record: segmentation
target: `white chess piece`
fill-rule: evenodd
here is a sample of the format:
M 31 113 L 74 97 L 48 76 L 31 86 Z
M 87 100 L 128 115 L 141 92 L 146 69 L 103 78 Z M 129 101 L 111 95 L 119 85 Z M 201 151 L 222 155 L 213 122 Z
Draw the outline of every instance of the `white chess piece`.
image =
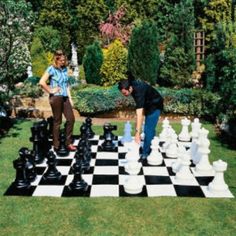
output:
M 147 161 L 149 165 L 161 165 L 163 161 L 163 157 L 159 149 L 159 139 L 158 137 L 154 137 L 151 143 L 151 152 L 149 156 L 147 157 Z
M 138 144 L 134 141 L 133 141 L 129 143 L 129 146 L 127 146 L 128 152 L 126 154 L 125 158 L 128 162 L 131 161 L 138 161 L 140 157 L 139 154 L 139 148 L 140 148 L 139 144 Z
M 212 166 L 209 161 L 209 156 L 208 156 L 210 152 L 209 145 L 210 147 L 210 142 L 207 137 L 208 136 L 203 136 L 199 141 L 199 146 L 198 151 L 200 154 L 200 159 L 197 165 L 196 164 L 195 171 L 199 174 L 205 174 L 214 173 Z M 210 132 L 206 130 L 203 132 L 207 135 Z
M 178 135 L 180 141 L 189 142 L 191 138 L 190 135 L 188 128 L 188 127 L 190 124 L 190 120 L 185 117 L 185 118 L 181 120 L 182 128 L 181 133 L 180 131 L 179 137 Z
M 189 156 L 186 154 L 184 154 L 181 161 L 181 165 L 177 173 L 176 174 L 175 178 L 180 181 L 185 180 L 190 180 L 194 178 L 194 177 L 191 172 L 190 169 L 190 164 L 191 164 Z
M 142 192 L 143 186 L 143 185 L 139 179 L 138 179 L 136 175 L 131 175 L 125 180 L 124 187 L 125 192 L 126 192 L 130 194 L 137 194 L 141 192 Z
M 194 118 L 194 120 L 191 124 L 191 137 L 193 137 L 194 135 L 194 137 L 198 136 L 199 131 L 201 128 L 201 123 L 199 122 L 199 118 Z
M 168 135 L 168 129 L 170 125 L 169 126 L 169 121 L 167 117 L 163 120 L 162 125 L 162 130 L 159 136 L 161 142 L 166 142 L 166 139 Z
M 177 158 L 178 148 L 177 142 L 178 144 L 177 135 L 174 133 L 171 134 L 171 139 L 169 144 L 166 148 L 166 152 L 165 152 L 167 157 L 172 158 Z
M 188 155 L 186 154 L 186 150 L 184 146 L 180 144 L 178 145 L 177 160 L 172 163 L 172 171 L 175 173 L 177 173 L 179 170 L 181 166 L 182 162 L 182 158 L 184 155 Z
M 131 121 L 127 121 L 125 124 L 124 131 L 124 135 L 121 139 L 121 143 L 124 144 L 126 142 L 131 142 L 132 140 L 132 134 L 131 136 L 132 128 L 130 122 Z
M 207 138 L 209 131 L 208 132 L 205 128 L 201 128 L 198 132 L 198 137 L 195 137 L 194 139 L 195 147 L 192 147 L 191 153 L 191 157 L 193 161 L 193 162 L 195 165 L 199 162 L 201 158 L 201 154 L 199 152 L 199 146 L 202 139 L 207 139 Z
M 132 161 L 128 162 L 125 166 L 125 171 L 131 175 L 135 175 L 139 174 L 140 170 L 141 170 L 141 166 L 142 166 L 140 162 L 135 161 Z
M 228 185 L 225 183 L 224 178 L 224 171 L 226 171 L 227 167 L 227 163 L 221 160 L 219 160 L 214 162 L 213 163 L 213 167 L 215 171 L 215 176 L 212 182 L 210 182 L 208 186 L 208 190 L 213 193 L 219 192 L 223 192 L 228 190 Z

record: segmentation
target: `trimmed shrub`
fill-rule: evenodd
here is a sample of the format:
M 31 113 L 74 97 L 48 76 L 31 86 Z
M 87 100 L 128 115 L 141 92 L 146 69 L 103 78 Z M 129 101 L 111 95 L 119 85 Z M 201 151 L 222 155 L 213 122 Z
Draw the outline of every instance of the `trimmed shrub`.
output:
M 164 99 L 164 112 L 166 113 L 182 115 L 190 115 L 204 118 L 208 120 L 215 120 L 216 115 L 219 113 L 219 109 L 220 96 L 214 93 L 208 92 L 204 90 L 180 89 L 182 90 L 171 89 L 158 87 L 157 90 L 163 95 Z M 121 94 L 116 85 L 111 87 L 105 88 L 97 86 L 90 86 L 82 85 L 84 86 L 77 87 L 73 89 L 73 97 L 75 97 L 75 106 L 81 114 L 88 115 L 94 115 L 99 113 L 112 111 L 119 110 L 127 108 L 131 108 L 135 109 L 135 104 L 132 97 L 126 97 Z
M 85 76 L 87 83 L 89 83 L 99 85 L 101 84 L 100 68 L 101 68 L 103 61 L 103 56 L 101 48 L 98 41 L 95 41 L 94 43 L 86 48 L 86 52 L 83 59 L 83 64 L 85 75 Z
M 77 88 L 73 89 L 73 97 L 75 97 L 74 101 L 76 109 L 83 115 L 94 115 L 99 113 L 111 111 L 123 108 L 124 107 L 134 107 L 134 103 L 132 99 L 133 98 L 128 98 L 123 96 L 118 89 L 116 85 L 111 87 L 103 88 L 105 87 L 93 86 L 87 86 L 83 85 L 81 89 Z
M 158 37 L 157 33 L 157 29 L 154 23 L 150 21 L 144 21 L 141 26 L 134 28 L 131 38 L 128 51 L 128 67 L 136 79 L 138 79 L 150 82 L 152 84 L 156 84 L 158 71 L 160 62 L 159 58 Z
M 105 86 L 110 86 L 121 80 L 126 78 L 127 66 L 127 54 L 128 54 L 127 50 L 119 40 L 115 40 L 114 42 L 109 45 L 107 49 L 103 50 L 104 54 L 104 61 L 101 68 L 102 84 Z

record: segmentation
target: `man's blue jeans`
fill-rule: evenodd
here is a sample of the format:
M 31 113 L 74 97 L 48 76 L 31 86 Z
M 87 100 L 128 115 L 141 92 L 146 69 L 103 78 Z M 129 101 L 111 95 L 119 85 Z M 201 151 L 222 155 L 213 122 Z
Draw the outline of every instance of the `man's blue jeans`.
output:
M 154 138 L 156 131 L 157 130 L 155 130 L 158 123 L 158 122 L 161 112 L 158 108 L 157 110 L 150 114 L 145 116 L 145 120 L 144 133 L 145 134 L 143 147 L 142 158 L 145 158 L 150 154 L 151 148 L 150 149 L 152 139 Z

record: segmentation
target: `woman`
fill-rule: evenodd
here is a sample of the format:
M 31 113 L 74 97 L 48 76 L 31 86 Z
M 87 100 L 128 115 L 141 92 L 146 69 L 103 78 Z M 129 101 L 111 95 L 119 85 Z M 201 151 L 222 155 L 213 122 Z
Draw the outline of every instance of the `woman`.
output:
M 66 121 L 66 144 L 69 151 L 75 151 L 76 147 L 72 143 L 72 136 L 74 123 L 75 119 L 72 108 L 73 104 L 70 93 L 68 82 L 67 59 L 64 53 L 60 50 L 55 52 L 53 60 L 54 60 L 53 65 L 49 66 L 41 78 L 39 83 L 44 90 L 49 93 L 49 99 L 52 110 L 53 116 L 53 142 L 54 150 L 57 151 L 59 147 L 60 126 L 62 122 L 62 114 L 64 114 Z M 48 79 L 50 82 L 49 86 L 47 83 Z

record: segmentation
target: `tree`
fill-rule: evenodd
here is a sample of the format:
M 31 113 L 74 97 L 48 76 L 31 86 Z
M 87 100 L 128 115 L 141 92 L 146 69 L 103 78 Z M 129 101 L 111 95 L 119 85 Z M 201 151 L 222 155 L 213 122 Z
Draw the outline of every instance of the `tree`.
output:
M 69 13 L 69 9 L 70 5 L 68 4 L 67 0 L 44 0 L 44 3 L 39 16 L 39 20 L 38 22 L 40 26 L 50 26 L 59 31 L 60 33 L 61 40 L 62 44 L 62 48 L 67 52 L 69 53 L 71 48 L 71 44 L 70 25 L 70 21 L 71 17 Z
M 127 69 L 127 57 L 128 53 L 127 50 L 121 42 L 117 39 L 112 43 L 107 47 L 108 48 L 103 50 L 104 54 L 104 61 L 101 68 L 102 83 L 104 86 L 108 86 L 113 85 L 122 79 L 124 79 L 128 76 L 126 75 Z
M 39 27 L 35 29 L 34 36 L 39 38 L 42 44 L 45 51 L 48 52 L 54 52 L 58 49 L 62 48 L 62 41 L 60 32 L 52 27 L 53 26 L 42 26 L 44 27 Z
M 83 65 L 85 73 L 85 77 L 88 84 L 89 83 L 100 85 L 101 83 L 100 69 L 102 65 L 103 61 L 103 56 L 102 51 L 100 45 L 98 41 L 96 41 L 91 45 L 90 45 L 86 48 L 86 52 L 83 59 Z
M 193 42 L 194 24 L 194 16 L 192 0 L 181 0 L 180 3 L 175 5 L 175 11 L 173 15 L 173 23 L 168 44 L 166 47 L 166 52 L 165 52 L 163 65 L 161 66 L 160 73 L 160 79 L 159 81 L 160 85 L 170 86 L 185 87 L 190 87 L 192 84 L 192 80 L 191 75 L 195 67 L 195 55 Z
M 103 37 L 105 38 L 106 44 L 110 44 L 112 40 L 119 39 L 123 44 L 127 44 L 131 34 L 131 30 L 132 26 L 131 24 L 127 25 L 125 25 L 121 24 L 121 21 L 126 11 L 124 7 L 122 5 L 118 10 L 113 13 L 110 12 L 107 20 L 105 21 L 107 22 L 101 22 L 99 26 L 100 31 Z
M 27 68 L 30 64 L 30 56 L 27 44 L 28 45 L 31 39 L 31 29 L 33 25 L 34 16 L 30 4 L 28 4 L 23 0 L 16 1 L 12 0 L 6 0 L 0 2 L 0 46 L 1 44 L 0 53 L 0 85 L 6 85 L 8 90 L 9 91 L 13 89 L 15 82 L 19 81 L 23 75 L 25 75 Z
M 215 35 L 214 34 L 214 26 L 218 23 L 223 22 L 226 24 L 230 22 L 231 20 L 231 6 L 232 0 L 220 0 L 222 1 L 216 0 L 212 0 L 207 2 L 209 3 L 205 6 L 204 11 L 204 15 L 200 20 L 202 27 L 205 30 L 206 34 L 206 40 L 208 43 L 208 45 L 213 38 L 214 40 Z
M 78 56 L 78 60 L 81 61 L 85 52 L 85 50 L 86 46 L 91 45 L 94 41 L 94 40 L 98 39 L 100 34 L 99 29 L 99 24 L 107 17 L 108 13 L 108 8 L 106 4 L 105 5 L 104 0 L 83 0 L 85 1 L 80 1 L 80 2 L 77 7 L 77 11 L 78 23 L 79 27 L 77 33 Z
M 159 57 L 158 40 L 157 29 L 155 25 L 152 21 L 144 21 L 141 26 L 135 28 L 133 29 L 128 51 L 128 68 L 133 74 L 135 78 L 150 82 L 151 84 L 155 84 L 157 80 L 157 74 L 159 66 Z
M 46 69 L 48 65 L 47 57 L 42 44 L 39 38 L 35 37 L 33 40 L 31 47 L 32 66 L 32 70 L 34 75 L 38 77 L 41 77 Z

